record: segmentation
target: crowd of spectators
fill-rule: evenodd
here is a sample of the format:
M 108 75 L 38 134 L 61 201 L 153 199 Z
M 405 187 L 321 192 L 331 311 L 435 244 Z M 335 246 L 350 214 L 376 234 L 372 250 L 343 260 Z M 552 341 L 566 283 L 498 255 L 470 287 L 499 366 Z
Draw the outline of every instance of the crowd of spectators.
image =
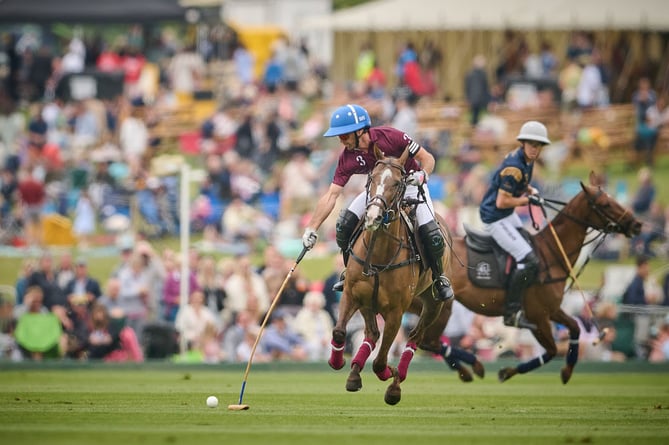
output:
M 0 92 L 0 142 L 3 243 L 42 249 L 47 245 L 42 228 L 46 215 L 55 214 L 70 218 L 83 258 L 43 254 L 38 262 L 26 261 L 16 285 L 13 313 L 3 312 L 3 332 L 28 333 L 28 340 L 19 335 L 3 339 L 3 355 L 36 359 L 55 354 L 74 359 L 137 360 L 156 357 L 155 336 L 149 334 L 155 326 L 174 329 L 174 344 L 181 340 L 197 359 L 209 363 L 245 361 L 258 334 L 260 323 L 293 262 L 282 253 L 283 243 L 297 238 L 321 188 L 328 186 L 337 153 L 321 138 L 329 110 L 318 106 L 331 86 L 324 70 L 303 42 L 281 41 L 272 48 L 272 55 L 259 76 L 255 77 L 253 54 L 231 36 L 223 50 L 183 45 L 171 38 L 143 47 L 130 32 L 127 44 L 117 48 L 98 41 L 98 47 L 75 37 L 57 54 L 42 46 L 18 51 L 17 42 L 10 43 L 15 66 Z M 564 108 L 584 108 L 607 104 L 609 79 L 597 48 L 579 33 L 565 58 L 557 57 L 546 42 L 536 54 L 509 37 L 490 84 L 486 73 L 493 71 L 485 59 L 477 55 L 463 88 L 471 109 L 471 125 L 478 125 L 482 116 L 504 101 L 505 82 L 517 74 L 556 79 Z M 369 46 L 362 48 L 352 84 L 343 93 L 331 91 L 330 96 L 364 104 L 373 115 L 374 125 L 388 123 L 420 138 L 416 110 L 421 98 L 435 96 L 435 78 L 444 57 L 429 41 L 421 48 L 408 41 L 398 53 L 395 75 L 400 83 L 391 86 Z M 330 281 L 312 282 L 296 271 L 285 288 L 280 303 L 265 332 L 255 360 L 323 360 L 329 353 L 329 337 L 336 314 L 337 295 L 330 292 Z M 220 53 L 233 70 L 215 110 L 203 118 L 196 129 L 196 150 L 188 160 L 205 172 L 191 203 L 191 226 L 202 238 L 189 252 L 157 251 L 150 240 L 179 234 L 178 194 L 179 184 L 174 158 L 162 158 L 171 138 L 159 130 L 161 120 L 202 90 L 211 79 L 210 68 Z M 453 233 L 462 234 L 463 223 L 476 224 L 474 215 L 489 173 L 466 140 L 457 149 L 449 139 L 425 139 L 420 142 L 439 158 L 458 167 L 455 174 L 436 173 L 430 181 L 437 211 L 443 215 Z M 454 342 L 492 359 L 504 354 L 525 357 L 536 355 L 536 344 L 526 332 L 505 328 L 499 320 L 462 313 L 460 327 L 450 326 Z M 651 157 L 643 157 L 639 185 L 632 204 L 639 217 L 652 224 L 631 244 L 632 255 L 665 255 L 667 209 L 654 198 Z M 66 74 L 91 69 L 123 73 L 123 93 L 113 99 L 64 100 L 58 95 L 59 82 Z M 117 267 L 99 280 L 89 276 L 85 254 L 100 233 L 112 234 L 102 242 L 116 241 L 120 255 Z M 30 342 L 30 318 L 24 314 L 49 314 L 56 342 L 36 348 Z M 659 95 L 638 93 L 634 100 L 645 123 L 651 118 L 655 129 L 667 118 Z M 661 325 L 649 356 L 657 361 L 666 339 L 666 326 Z M 582 351 L 593 360 L 617 360 L 620 356 L 611 351 Z M 594 334 L 591 320 L 581 319 L 585 345 Z M 645 156 L 655 142 L 640 139 L 637 150 Z M 324 224 L 324 239 L 334 240 L 334 222 Z M 180 301 L 181 280 L 187 280 L 188 304 Z M 599 348 L 615 344 L 613 327 Z M 181 277 L 181 263 L 188 262 L 190 277 Z M 327 254 L 337 253 L 330 243 L 322 243 Z M 342 265 L 335 263 L 331 275 L 336 278 Z M 256 266 L 252 259 L 262 252 L 262 263 Z M 594 311 L 604 319 L 605 306 Z M 351 186 L 348 200 L 358 192 Z

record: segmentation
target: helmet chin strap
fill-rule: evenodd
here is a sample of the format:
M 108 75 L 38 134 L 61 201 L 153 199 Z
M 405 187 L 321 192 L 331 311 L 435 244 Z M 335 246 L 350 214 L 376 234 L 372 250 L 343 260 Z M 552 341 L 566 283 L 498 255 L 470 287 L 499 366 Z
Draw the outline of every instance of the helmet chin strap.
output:
M 360 149 L 360 138 L 357 133 L 357 130 L 353 133 L 355 137 L 355 149 Z M 363 129 L 363 135 L 366 130 L 367 129 Z

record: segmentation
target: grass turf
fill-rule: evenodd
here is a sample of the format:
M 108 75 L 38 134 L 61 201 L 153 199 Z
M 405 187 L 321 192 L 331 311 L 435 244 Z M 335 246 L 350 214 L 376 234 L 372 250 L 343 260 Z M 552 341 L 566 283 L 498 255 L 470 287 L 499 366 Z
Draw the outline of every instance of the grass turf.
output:
M 0 442 L 10 444 L 220 444 L 224 443 L 257 444 L 391 444 L 396 443 L 523 444 L 653 444 L 666 443 L 669 437 L 669 374 L 665 366 L 639 372 L 631 365 L 618 372 L 587 372 L 587 364 L 580 367 L 566 386 L 560 383 L 558 371 L 562 363 L 552 363 L 535 373 L 516 377 L 501 385 L 493 376 L 501 364 L 487 364 L 488 377 L 470 384 L 461 383 L 439 363 L 419 362 L 403 384 L 402 402 L 395 406 L 387 406 L 382 400 L 387 383 L 378 381 L 367 367 L 363 373 L 363 390 L 358 393 L 347 393 L 344 388 L 347 371 L 327 371 L 325 364 L 288 366 L 257 364 L 251 369 L 243 401 L 251 406 L 249 411 L 229 412 L 226 405 L 237 403 L 244 367 L 181 367 L 169 365 L 165 369 L 149 365 L 117 367 L 74 367 L 70 369 L 6 368 L 0 375 Z M 219 408 L 211 409 L 204 404 L 208 394 L 219 397 Z

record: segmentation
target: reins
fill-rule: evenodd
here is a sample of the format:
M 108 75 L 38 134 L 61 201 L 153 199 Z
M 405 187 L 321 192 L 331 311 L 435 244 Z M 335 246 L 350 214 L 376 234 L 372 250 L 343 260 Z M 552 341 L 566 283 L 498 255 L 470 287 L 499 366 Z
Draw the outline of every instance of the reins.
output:
M 398 220 L 401 213 L 400 207 L 403 200 L 405 185 L 397 189 L 390 203 L 381 195 L 377 194 L 372 197 L 368 197 L 366 207 L 367 211 L 371 206 L 375 206 L 379 208 L 383 216 L 380 230 L 384 230 L 387 236 L 395 240 L 398 247 L 387 264 L 375 264 L 371 262 L 371 258 L 376 240 L 378 235 L 378 230 L 374 231 L 369 240 L 369 246 L 364 238 L 363 240 L 366 250 L 366 254 L 364 259 L 359 257 L 353 252 L 352 245 L 349 248 L 351 257 L 363 266 L 363 275 L 377 277 L 379 273 L 404 267 L 419 261 L 416 255 L 411 255 L 405 260 L 399 262 L 395 262 L 404 248 L 411 249 L 411 244 L 404 243 L 402 239 L 387 231 L 390 224 Z M 403 166 L 395 164 L 386 160 L 378 160 L 377 164 L 385 165 L 399 170 L 403 179 L 405 176 L 405 170 Z M 372 177 L 370 173 L 367 183 L 366 189 L 369 189 Z

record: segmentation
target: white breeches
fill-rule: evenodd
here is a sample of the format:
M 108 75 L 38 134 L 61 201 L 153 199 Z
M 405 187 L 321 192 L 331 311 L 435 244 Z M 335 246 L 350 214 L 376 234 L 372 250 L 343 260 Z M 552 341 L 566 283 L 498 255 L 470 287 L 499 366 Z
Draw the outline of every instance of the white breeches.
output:
M 483 225 L 484 230 L 491 235 L 502 248 L 515 258 L 516 262 L 520 262 L 532 251 L 531 247 L 517 229 L 523 226 L 519 216 L 515 212 L 510 215 L 495 222 Z

